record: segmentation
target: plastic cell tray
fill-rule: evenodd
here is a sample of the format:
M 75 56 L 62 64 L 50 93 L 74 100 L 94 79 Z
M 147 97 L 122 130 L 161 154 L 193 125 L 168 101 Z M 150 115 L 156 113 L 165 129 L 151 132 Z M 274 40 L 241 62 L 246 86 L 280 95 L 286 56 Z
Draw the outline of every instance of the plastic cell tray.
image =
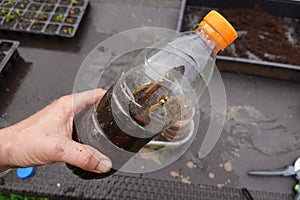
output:
M 214 9 L 219 10 L 217 9 L 254 7 L 257 5 L 262 8 L 262 10 L 270 14 L 283 17 L 293 18 L 299 20 L 300 16 L 300 1 L 286 0 L 230 0 L 226 1 L 218 0 L 204 0 L 200 1 L 196 0 L 183 0 L 177 26 L 177 31 L 187 31 L 184 22 L 191 20 L 189 10 L 200 9 L 202 15 L 204 16 L 209 10 Z M 238 57 L 224 56 L 217 56 L 217 65 L 220 70 L 232 72 L 237 72 L 246 74 L 262 76 L 272 78 L 276 78 L 286 80 L 300 81 L 300 66 L 283 63 L 279 63 L 275 62 L 260 60 L 250 59 Z M 196 19 L 192 19 L 197 23 Z M 196 27 L 190 27 L 192 29 Z
M 7 31 L 13 31 L 46 35 L 53 36 L 59 36 L 67 38 L 71 38 L 74 37 L 80 23 L 89 3 L 89 0 L 0 0 L 0 30 Z
M 12 62 L 17 56 L 18 55 L 17 48 L 19 46 L 19 42 L 18 41 L 6 40 L 0 40 L 0 73 L 4 73 L 6 69 L 8 69 L 12 63 Z

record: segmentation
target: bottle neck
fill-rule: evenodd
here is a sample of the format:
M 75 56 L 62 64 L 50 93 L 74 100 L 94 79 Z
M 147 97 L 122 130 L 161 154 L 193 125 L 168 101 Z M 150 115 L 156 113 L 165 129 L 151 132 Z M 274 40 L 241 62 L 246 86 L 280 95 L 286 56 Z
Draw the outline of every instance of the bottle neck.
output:
M 194 31 L 202 40 L 206 42 L 207 46 L 211 49 L 214 55 L 216 55 L 220 50 L 224 50 L 224 49 L 227 45 L 226 41 L 224 39 L 221 34 L 220 34 L 211 26 L 207 23 L 203 22 L 201 22 L 197 29 L 194 30 Z

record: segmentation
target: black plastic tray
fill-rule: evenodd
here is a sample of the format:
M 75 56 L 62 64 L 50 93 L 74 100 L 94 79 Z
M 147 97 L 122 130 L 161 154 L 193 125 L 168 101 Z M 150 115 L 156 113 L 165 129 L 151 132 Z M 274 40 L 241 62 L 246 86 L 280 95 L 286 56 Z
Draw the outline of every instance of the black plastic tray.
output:
M 152 178 L 139 177 L 117 174 L 104 179 L 88 181 L 84 181 L 66 170 L 66 168 L 61 162 L 57 168 L 49 166 L 45 167 L 39 167 L 34 176 L 26 180 L 22 180 L 17 178 L 15 170 L 12 171 L 0 178 L 0 191 L 10 193 L 19 193 L 33 195 L 46 196 L 55 199 L 69 199 L 110 200 L 168 200 L 248 200 L 243 194 L 242 189 L 226 187 L 220 188 L 216 186 L 212 186 L 196 184 L 192 184 L 188 185 L 181 182 Z M 256 200 L 293 200 L 293 194 L 258 191 L 249 190 L 250 194 Z
M 8 40 L 1 40 L 0 38 L 0 73 L 2 73 L 6 70 L 4 69 L 8 69 L 12 63 L 12 59 L 13 61 L 17 56 L 18 55 L 17 48 L 19 46 L 19 42 L 18 41 Z
M 300 18 L 300 1 L 286 0 L 230 0 L 226 1 L 220 0 L 204 0 L 200 1 L 196 0 L 182 0 L 182 4 L 178 22 L 177 27 L 177 31 L 187 31 L 183 29 L 183 23 L 186 16 L 187 18 L 189 8 L 196 7 L 201 7 L 203 10 L 203 17 L 210 9 L 232 8 L 253 7 L 258 5 L 265 11 L 271 14 L 283 17 L 296 18 Z M 224 56 L 217 56 L 217 65 L 220 70 L 234 72 L 238 72 L 247 74 L 256 75 L 273 78 L 277 78 L 287 80 L 300 81 L 300 66 L 266 61 L 261 61 L 255 60 L 236 57 Z M 191 27 L 192 29 L 196 27 Z
M 9 31 L 13 31 L 46 35 L 53 36 L 58 36 L 68 38 L 74 37 L 80 23 L 89 3 L 89 0 L 0 0 L 0 30 Z

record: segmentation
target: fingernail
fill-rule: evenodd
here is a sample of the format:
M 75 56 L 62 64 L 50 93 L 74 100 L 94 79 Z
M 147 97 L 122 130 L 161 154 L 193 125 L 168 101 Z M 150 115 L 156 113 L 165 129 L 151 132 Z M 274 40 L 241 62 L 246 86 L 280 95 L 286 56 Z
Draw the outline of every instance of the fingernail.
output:
M 110 160 L 108 160 L 104 159 L 106 160 L 101 160 L 96 169 L 98 169 L 96 170 L 102 173 L 108 172 L 111 168 L 112 166 L 112 164 Z

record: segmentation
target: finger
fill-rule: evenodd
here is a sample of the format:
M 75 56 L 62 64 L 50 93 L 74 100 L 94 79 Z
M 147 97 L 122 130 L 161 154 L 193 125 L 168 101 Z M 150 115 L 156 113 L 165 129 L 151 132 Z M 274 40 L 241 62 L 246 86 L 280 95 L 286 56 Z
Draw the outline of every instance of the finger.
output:
M 106 91 L 102 89 L 94 89 L 96 90 L 91 90 L 83 92 L 76 94 L 73 95 L 73 110 L 75 115 L 79 113 L 84 110 L 84 109 L 90 105 L 92 105 L 99 101 L 102 98 Z
M 109 171 L 112 165 L 112 164 L 109 158 L 98 151 L 94 148 L 88 145 L 84 145 L 73 141 L 70 141 L 70 145 L 67 146 L 65 150 L 64 154 L 62 158 L 62 161 L 78 167 L 85 170 L 98 173 L 104 173 Z

